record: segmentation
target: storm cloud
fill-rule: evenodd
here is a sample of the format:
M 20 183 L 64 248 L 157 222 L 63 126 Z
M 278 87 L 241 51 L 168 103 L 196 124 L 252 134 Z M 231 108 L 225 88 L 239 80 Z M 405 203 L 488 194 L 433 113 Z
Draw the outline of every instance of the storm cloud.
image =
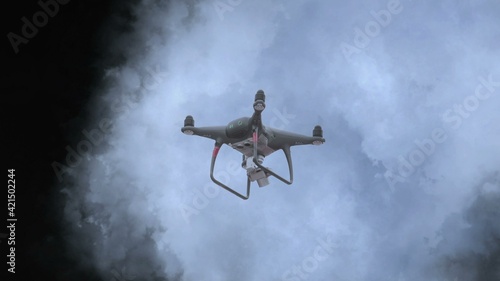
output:
M 95 138 L 91 149 L 73 147 L 83 160 L 61 175 L 68 232 L 66 243 L 72 247 L 74 257 L 87 266 L 97 268 L 105 280 L 440 280 L 459 281 L 500 279 L 500 110 L 500 17 L 500 4 L 496 1 L 252 1 L 143 1 L 131 5 L 128 17 L 120 13 L 105 31 L 113 44 L 102 47 L 116 62 L 106 69 L 102 87 L 94 94 L 95 116 L 85 129 Z M 292 147 L 296 180 L 290 187 L 271 177 L 269 186 L 252 189 L 250 200 L 243 201 L 213 184 L 208 176 L 213 141 L 184 135 L 180 131 L 185 115 L 193 115 L 197 126 L 224 125 L 235 118 L 252 115 L 253 93 L 262 88 L 267 95 L 263 121 L 270 126 L 309 135 L 316 124 L 323 125 L 325 145 Z M 221 151 L 216 172 L 232 186 L 244 188 L 245 172 L 239 167 L 241 156 L 226 146 Z M 279 152 L 265 160 L 266 165 L 277 171 L 286 171 L 284 158 Z

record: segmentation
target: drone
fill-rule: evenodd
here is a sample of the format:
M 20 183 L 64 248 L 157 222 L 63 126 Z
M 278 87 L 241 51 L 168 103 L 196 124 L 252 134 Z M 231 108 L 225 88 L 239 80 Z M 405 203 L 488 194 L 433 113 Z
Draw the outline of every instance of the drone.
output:
M 262 122 L 261 114 L 265 108 L 265 95 L 263 90 L 258 90 L 253 104 L 254 114 L 250 117 L 242 117 L 230 122 L 226 126 L 194 127 L 194 118 L 190 115 L 186 116 L 181 132 L 187 135 L 195 135 L 208 138 L 215 140 L 215 145 L 212 155 L 210 171 L 210 177 L 213 182 L 242 199 L 247 200 L 250 195 L 250 188 L 251 182 L 257 181 L 260 188 L 269 184 L 268 176 L 273 176 L 286 184 L 291 185 L 293 181 L 293 171 L 290 147 L 297 145 L 320 145 L 324 143 L 323 132 L 321 126 L 317 125 L 314 127 L 312 137 L 264 126 Z M 216 179 L 213 174 L 218 152 L 224 143 L 242 154 L 242 167 L 247 173 L 247 183 L 246 196 L 238 192 Z M 284 178 L 263 165 L 264 158 L 278 150 L 282 150 L 287 160 L 289 171 L 289 179 Z

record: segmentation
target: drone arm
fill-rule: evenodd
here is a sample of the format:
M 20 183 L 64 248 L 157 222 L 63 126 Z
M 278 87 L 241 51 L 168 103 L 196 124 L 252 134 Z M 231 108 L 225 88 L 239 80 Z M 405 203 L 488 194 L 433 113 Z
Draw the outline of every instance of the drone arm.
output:
M 247 187 L 246 196 L 232 189 L 226 185 L 216 179 L 215 178 L 213 174 L 216 158 L 222 144 L 221 142 L 216 141 L 212 155 L 210 171 L 210 176 L 213 182 L 242 199 L 246 201 L 249 197 L 250 193 L 250 185 L 251 183 L 249 178 L 247 178 Z
M 288 145 L 289 146 L 304 145 L 308 145 L 312 144 L 317 145 L 324 144 L 325 140 L 322 135 L 322 130 L 320 133 L 321 128 L 314 130 L 318 130 L 317 135 L 314 135 L 317 132 L 313 132 L 313 137 L 300 134 L 285 131 L 273 128 L 266 128 L 275 138 L 273 142 L 270 146 L 276 148 L 274 149 L 279 149 Z
M 258 141 L 258 128 L 256 127 L 254 128 L 253 137 L 253 161 L 256 165 L 267 173 L 277 178 L 283 182 L 289 185 L 291 185 L 293 181 L 293 170 L 291 154 L 290 147 L 289 145 L 284 145 L 282 148 L 283 151 L 287 160 L 288 165 L 289 169 L 289 180 L 285 179 L 284 178 L 265 167 L 258 162 L 258 155 L 257 151 Z
M 187 135 L 194 135 L 209 138 L 214 140 L 217 141 L 222 139 L 223 141 L 226 137 L 226 126 L 199 127 L 189 126 L 185 126 L 181 128 L 181 132 L 182 132 Z

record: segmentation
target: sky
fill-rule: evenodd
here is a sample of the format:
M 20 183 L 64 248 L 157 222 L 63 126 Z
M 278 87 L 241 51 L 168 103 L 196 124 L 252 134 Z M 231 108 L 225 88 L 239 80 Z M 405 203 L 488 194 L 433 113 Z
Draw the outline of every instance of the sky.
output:
M 89 118 L 75 125 L 68 124 L 72 142 L 65 147 L 65 156 L 51 164 L 60 200 L 67 255 L 81 267 L 94 269 L 101 280 L 282 280 L 487 281 L 500 279 L 500 116 L 500 58 L 499 3 L 495 1 L 319 1 L 257 1 L 235 0 L 207 1 L 142 1 L 135 1 L 126 13 L 112 11 L 98 38 L 103 53 L 98 86 L 93 88 L 86 110 Z M 263 122 L 268 126 L 311 136 L 314 125 L 321 124 L 326 142 L 320 146 L 293 146 L 294 183 L 289 186 L 272 177 L 267 187 L 252 186 L 250 200 L 243 201 L 210 182 L 209 171 L 213 140 L 181 134 L 184 116 L 193 115 L 196 126 L 222 126 L 237 118 L 251 115 L 254 93 L 261 88 L 267 94 Z M 220 151 L 215 174 L 231 186 L 243 191 L 246 181 L 239 154 L 226 145 Z M 266 158 L 263 164 L 286 175 L 286 161 L 281 151 Z

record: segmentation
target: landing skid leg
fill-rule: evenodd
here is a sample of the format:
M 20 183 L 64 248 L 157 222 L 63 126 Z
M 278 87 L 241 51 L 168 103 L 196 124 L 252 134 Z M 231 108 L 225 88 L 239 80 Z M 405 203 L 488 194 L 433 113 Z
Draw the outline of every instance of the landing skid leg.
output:
M 247 178 L 247 187 L 246 196 L 236 191 L 224 184 L 219 181 L 214 177 L 213 173 L 215 165 L 216 158 L 222 144 L 217 143 L 216 141 L 212 156 L 211 163 L 210 172 L 210 176 L 213 182 L 242 199 L 246 201 L 249 197 L 250 193 L 250 185 L 251 183 L 249 178 Z
M 258 143 L 258 127 L 254 127 L 253 136 L 253 161 L 256 165 L 267 173 L 277 178 L 283 182 L 289 185 L 291 185 L 293 181 L 293 170 L 291 154 L 289 146 L 286 146 L 282 149 L 285 155 L 288 165 L 289 169 L 289 175 L 290 179 L 289 180 L 285 179 L 272 171 L 265 167 L 257 161 L 258 157 L 257 149 Z

